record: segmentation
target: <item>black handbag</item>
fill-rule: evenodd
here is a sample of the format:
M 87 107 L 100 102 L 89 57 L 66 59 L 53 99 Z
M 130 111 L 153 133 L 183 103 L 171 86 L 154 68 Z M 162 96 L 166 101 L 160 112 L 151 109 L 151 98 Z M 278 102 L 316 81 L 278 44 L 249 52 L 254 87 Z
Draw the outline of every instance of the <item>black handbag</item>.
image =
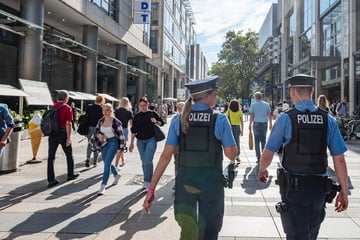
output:
M 155 135 L 156 141 L 161 141 L 165 139 L 165 135 L 163 131 L 162 131 L 158 125 L 154 124 L 153 126 Z
M 81 135 L 86 136 L 88 134 L 89 130 L 88 118 L 86 114 L 80 116 L 78 121 L 79 125 L 78 124 L 77 132 Z

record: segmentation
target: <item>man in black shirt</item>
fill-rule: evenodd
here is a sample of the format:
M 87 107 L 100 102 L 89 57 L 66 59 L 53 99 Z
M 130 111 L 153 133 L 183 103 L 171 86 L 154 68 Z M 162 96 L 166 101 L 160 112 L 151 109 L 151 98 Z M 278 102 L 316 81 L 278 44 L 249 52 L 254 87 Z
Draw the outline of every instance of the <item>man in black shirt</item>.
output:
M 90 142 L 91 138 L 95 132 L 97 123 L 98 123 L 99 119 L 103 117 L 102 108 L 102 104 L 106 103 L 105 102 L 105 98 L 101 96 L 97 96 L 95 100 L 95 103 L 87 107 L 85 111 L 86 112 L 89 129 L 87 137 L 88 141 L 87 152 L 85 164 L 86 167 L 90 167 L 91 147 L 91 146 Z M 94 166 L 97 166 L 98 152 L 94 151 L 94 158 L 93 162 Z

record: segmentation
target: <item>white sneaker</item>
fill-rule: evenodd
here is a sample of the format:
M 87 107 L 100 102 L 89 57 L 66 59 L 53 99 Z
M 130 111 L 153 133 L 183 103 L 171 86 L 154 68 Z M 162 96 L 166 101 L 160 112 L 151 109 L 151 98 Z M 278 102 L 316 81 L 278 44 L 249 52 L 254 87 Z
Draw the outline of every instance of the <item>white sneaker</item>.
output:
M 143 184 L 143 188 L 146 188 L 144 189 L 148 190 L 150 186 L 150 182 L 144 182 Z
M 113 185 L 117 185 L 121 176 L 119 173 L 118 175 L 116 175 L 112 184 Z
M 103 184 L 102 184 L 98 192 L 98 195 L 103 195 L 105 192 L 105 187 L 107 187 Z

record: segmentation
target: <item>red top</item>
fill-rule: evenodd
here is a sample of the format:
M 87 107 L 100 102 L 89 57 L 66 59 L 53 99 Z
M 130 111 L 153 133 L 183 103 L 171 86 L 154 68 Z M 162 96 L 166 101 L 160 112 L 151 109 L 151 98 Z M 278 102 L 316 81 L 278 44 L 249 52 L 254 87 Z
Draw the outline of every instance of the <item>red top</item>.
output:
M 53 108 L 56 108 L 62 105 L 63 104 L 65 104 L 65 106 L 58 110 L 58 121 L 60 129 L 66 129 L 66 121 L 70 121 L 69 122 L 73 121 L 73 117 L 72 108 L 67 104 L 63 102 L 58 102 L 53 105 Z

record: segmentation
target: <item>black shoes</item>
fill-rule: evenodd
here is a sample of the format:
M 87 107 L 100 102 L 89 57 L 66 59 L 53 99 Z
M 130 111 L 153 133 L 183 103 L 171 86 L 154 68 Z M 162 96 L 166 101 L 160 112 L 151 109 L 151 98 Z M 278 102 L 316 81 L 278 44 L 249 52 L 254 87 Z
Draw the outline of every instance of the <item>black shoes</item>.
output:
M 54 187 L 55 186 L 59 184 L 59 181 L 55 180 L 51 180 L 53 181 L 48 182 L 48 188 Z M 73 180 L 79 177 L 80 175 L 79 173 L 75 173 L 75 174 L 69 177 L 67 177 L 67 181 Z
M 90 160 L 88 159 L 86 159 L 85 164 L 86 167 L 90 167 Z
M 79 173 L 75 173 L 74 175 L 68 177 L 67 179 L 68 181 L 73 180 L 79 177 L 81 175 Z
M 60 183 L 56 180 L 52 180 L 54 181 L 50 181 L 48 184 L 48 188 L 54 187 L 55 186 L 59 184 Z

